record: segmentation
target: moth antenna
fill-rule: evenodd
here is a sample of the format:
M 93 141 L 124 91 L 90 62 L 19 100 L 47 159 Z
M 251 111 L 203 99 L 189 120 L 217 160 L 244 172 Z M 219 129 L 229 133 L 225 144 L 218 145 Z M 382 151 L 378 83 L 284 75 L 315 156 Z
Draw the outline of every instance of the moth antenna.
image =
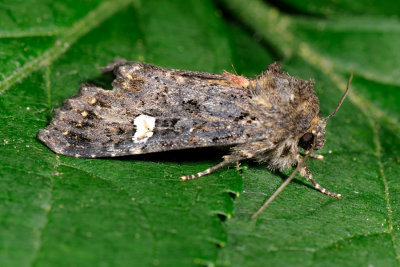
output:
M 330 115 L 325 118 L 325 120 L 327 120 L 334 116 L 339 109 L 347 95 L 349 91 L 351 80 L 352 82 L 353 77 L 353 73 L 351 73 L 349 78 L 347 82 L 346 90 L 338 104 L 335 109 Z
M 308 150 L 302 161 L 298 164 L 296 168 L 292 173 L 285 181 L 286 182 L 282 183 L 280 187 L 275 191 L 273 195 L 271 195 L 269 199 L 263 204 L 261 208 L 251 216 L 251 219 L 255 219 L 274 199 L 284 190 L 284 189 L 294 178 L 297 173 L 311 154 L 314 148 L 316 143 L 314 139 L 314 142 L 312 146 L 309 151 Z

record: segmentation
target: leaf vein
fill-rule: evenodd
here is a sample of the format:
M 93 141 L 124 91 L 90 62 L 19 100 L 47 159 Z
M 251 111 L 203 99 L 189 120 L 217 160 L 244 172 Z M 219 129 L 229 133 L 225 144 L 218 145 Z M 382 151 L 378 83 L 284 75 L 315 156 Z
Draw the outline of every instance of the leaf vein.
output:
M 20 68 L 16 69 L 13 73 L 0 82 L 0 95 L 4 94 L 12 85 L 28 75 L 39 67 L 48 65 L 51 63 L 62 54 L 69 49 L 70 46 L 74 43 L 82 36 L 97 26 L 102 22 L 126 6 L 132 1 L 129 0 L 119 0 L 115 1 L 110 1 L 104 2 L 90 12 L 82 19 L 78 21 L 70 28 L 64 32 L 51 48 L 33 60 L 27 63 Z
M 49 192 L 49 196 L 48 205 L 45 211 L 45 222 L 43 226 L 40 230 L 40 233 L 38 239 L 38 244 L 36 249 L 30 262 L 29 266 L 36 266 L 36 261 L 38 260 L 38 256 L 41 250 L 42 250 L 43 240 L 43 234 L 48 225 L 49 221 L 49 217 L 48 217 L 52 208 L 53 195 L 54 185 L 54 181 L 53 176 L 57 176 L 58 174 L 58 169 L 60 165 L 60 160 L 58 156 L 56 156 L 56 162 L 54 166 L 53 174 L 50 175 L 49 179 L 50 183 Z
M 384 197 L 385 199 L 387 212 L 389 228 L 389 232 L 391 239 L 393 248 L 396 255 L 396 259 L 400 267 L 400 254 L 398 253 L 399 249 L 396 242 L 395 237 L 393 233 L 393 211 L 391 207 L 390 198 L 389 188 L 387 180 L 384 171 L 384 167 L 382 161 L 382 157 L 381 155 L 382 149 L 378 133 L 378 129 L 375 123 L 370 119 L 368 120 L 371 121 L 371 127 L 373 127 L 374 138 L 373 142 L 374 141 L 376 149 L 376 156 L 378 164 L 379 170 L 379 175 L 381 179 L 384 186 Z

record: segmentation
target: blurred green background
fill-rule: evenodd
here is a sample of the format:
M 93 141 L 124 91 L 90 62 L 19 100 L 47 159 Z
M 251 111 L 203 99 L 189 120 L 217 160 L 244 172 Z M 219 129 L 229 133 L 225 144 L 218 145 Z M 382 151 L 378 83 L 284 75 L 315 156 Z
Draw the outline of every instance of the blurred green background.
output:
M 249 266 L 400 266 L 400 177 L 399 173 L 400 99 L 400 2 L 368 0 L 304 1 L 219 0 L 133 1 L 124 0 L 106 1 L 97 0 L 75 1 L 1 0 L 0 8 L 0 266 L 7 266 Z M 299 177 L 255 220 L 248 219 L 291 172 L 271 173 L 263 166 L 251 162 L 240 172 L 227 168 L 204 178 L 183 183 L 178 181 L 179 176 L 199 171 L 219 162 L 225 152 L 213 149 L 194 150 L 110 159 L 78 159 L 56 155 L 36 139 L 37 132 L 50 122 L 53 109 L 59 107 L 64 99 L 76 93 L 81 82 L 89 82 L 108 87 L 110 81 L 100 75 L 100 68 L 118 57 L 167 67 L 220 73 L 225 70 L 253 77 L 260 73 L 273 61 L 280 61 L 285 71 L 304 79 L 314 79 L 323 117 L 332 111 L 343 93 L 350 71 L 355 75 L 349 96 L 338 113 L 327 125 L 326 146 L 319 152 L 326 157 L 324 161 L 309 160 L 308 164 L 316 180 L 328 189 L 343 194 L 343 200 L 332 199 L 317 192 L 308 182 Z

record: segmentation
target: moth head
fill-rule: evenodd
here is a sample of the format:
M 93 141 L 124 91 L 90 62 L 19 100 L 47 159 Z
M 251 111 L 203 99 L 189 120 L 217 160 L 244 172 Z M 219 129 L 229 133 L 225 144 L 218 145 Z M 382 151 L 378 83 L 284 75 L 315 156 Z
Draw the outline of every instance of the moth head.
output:
M 326 123 L 328 120 L 334 116 L 341 106 L 349 91 L 350 84 L 354 74 L 351 74 L 348 80 L 346 90 L 335 109 L 330 115 L 325 118 L 320 118 L 322 117 L 317 116 L 311 121 L 310 128 L 300 137 L 299 142 L 299 146 L 304 149 L 308 150 L 312 147 L 315 141 L 315 145 L 314 149 L 317 150 L 321 149 L 324 145 L 325 141 Z

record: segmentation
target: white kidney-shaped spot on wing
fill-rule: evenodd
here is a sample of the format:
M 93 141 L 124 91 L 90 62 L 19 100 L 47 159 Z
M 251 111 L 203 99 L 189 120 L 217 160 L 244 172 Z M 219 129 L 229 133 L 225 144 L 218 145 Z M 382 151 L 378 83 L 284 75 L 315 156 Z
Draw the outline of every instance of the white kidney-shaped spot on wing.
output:
M 134 124 L 136 127 L 136 131 L 132 139 L 135 143 L 139 143 L 146 142 L 152 135 L 153 137 L 153 130 L 155 126 L 155 118 L 147 115 L 140 115 L 134 119 Z

